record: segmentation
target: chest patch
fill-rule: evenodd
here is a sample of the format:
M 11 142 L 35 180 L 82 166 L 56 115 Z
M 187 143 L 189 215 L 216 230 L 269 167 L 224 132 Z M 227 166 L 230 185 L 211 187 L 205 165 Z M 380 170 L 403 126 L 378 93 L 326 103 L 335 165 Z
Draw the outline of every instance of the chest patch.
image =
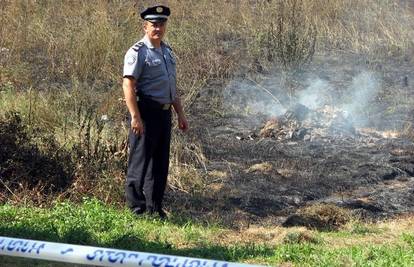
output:
M 152 61 L 152 65 L 157 66 L 155 65 L 160 65 L 161 64 L 161 60 L 157 58 L 158 59 L 153 59 Z

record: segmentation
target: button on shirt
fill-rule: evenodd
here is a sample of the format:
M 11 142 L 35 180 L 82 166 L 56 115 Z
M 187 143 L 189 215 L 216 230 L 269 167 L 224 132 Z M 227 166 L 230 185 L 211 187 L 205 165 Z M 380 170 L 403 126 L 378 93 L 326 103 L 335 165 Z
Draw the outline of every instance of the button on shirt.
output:
M 161 41 L 161 48 L 155 48 L 146 36 L 130 48 L 125 55 L 123 73 L 123 77 L 130 76 L 135 78 L 137 87 L 135 88 L 137 95 L 149 98 L 163 104 L 171 103 L 175 100 L 176 94 L 176 61 L 171 48 Z

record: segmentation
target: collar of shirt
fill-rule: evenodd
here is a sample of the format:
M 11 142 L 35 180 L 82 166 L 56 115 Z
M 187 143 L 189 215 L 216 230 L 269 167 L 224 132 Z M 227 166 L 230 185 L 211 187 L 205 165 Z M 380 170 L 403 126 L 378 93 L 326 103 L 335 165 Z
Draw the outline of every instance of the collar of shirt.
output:
M 148 36 L 145 35 L 141 41 L 149 48 L 151 49 L 155 49 L 155 48 L 151 42 L 150 41 L 148 37 Z M 161 40 L 161 48 L 163 48 L 164 44 L 163 40 L 162 42 Z

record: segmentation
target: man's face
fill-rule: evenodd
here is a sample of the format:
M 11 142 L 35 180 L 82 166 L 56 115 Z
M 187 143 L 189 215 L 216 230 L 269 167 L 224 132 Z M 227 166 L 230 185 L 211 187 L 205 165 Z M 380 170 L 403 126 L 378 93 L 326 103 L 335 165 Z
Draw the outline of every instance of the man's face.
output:
M 166 22 L 154 22 L 146 21 L 144 24 L 144 30 L 149 39 L 153 41 L 161 41 L 164 35 L 166 27 Z

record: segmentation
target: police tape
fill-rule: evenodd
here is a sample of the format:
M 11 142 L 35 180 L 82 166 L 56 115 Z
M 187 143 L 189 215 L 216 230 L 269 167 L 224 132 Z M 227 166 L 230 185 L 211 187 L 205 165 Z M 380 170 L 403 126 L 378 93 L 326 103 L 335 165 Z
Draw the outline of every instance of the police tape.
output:
M 125 250 L 110 249 L 97 247 L 76 245 L 67 244 L 5 237 L 0 236 L 0 255 L 21 257 L 52 261 L 99 266 L 122 266 L 127 267 L 131 266 L 152 267 L 233 267 L 240 266 L 251 267 L 259 265 L 252 265 L 211 260 L 149 253 L 129 251 Z

